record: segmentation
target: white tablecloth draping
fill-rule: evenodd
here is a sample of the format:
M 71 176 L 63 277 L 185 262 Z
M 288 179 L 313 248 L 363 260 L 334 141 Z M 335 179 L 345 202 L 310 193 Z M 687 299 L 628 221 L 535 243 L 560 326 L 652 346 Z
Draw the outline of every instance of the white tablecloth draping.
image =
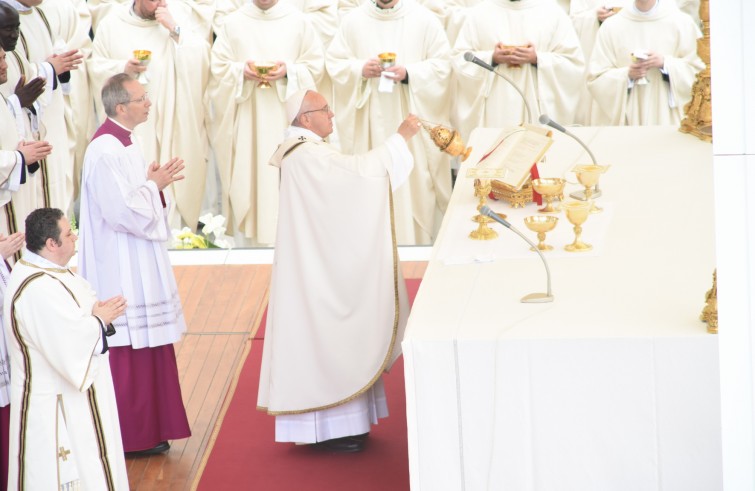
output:
M 715 266 L 712 199 L 712 162 L 710 145 L 668 127 L 580 128 L 571 130 L 589 144 L 600 163 L 612 166 L 601 178 L 603 216 L 592 216 L 584 226 L 584 239 L 597 247 L 591 254 L 567 253 L 559 250 L 574 237 L 563 212 L 558 227 L 546 240 L 559 249 L 546 253 L 553 276 L 554 303 L 525 305 L 518 300 L 527 293 L 545 291 L 545 274 L 541 261 L 518 236 L 496 225 L 501 237 L 485 246 L 468 239 L 475 202 L 471 180 L 463 181 L 465 167 L 476 162 L 498 130 L 480 128 L 469 140 L 476 149 L 464 165 L 413 309 L 404 342 L 411 489 L 415 490 L 530 490 L 629 491 L 646 490 L 713 491 L 722 488 L 717 338 L 698 320 Z M 568 137 L 557 132 L 540 176 L 561 178 L 575 164 L 589 162 L 582 148 Z M 489 247 L 482 260 L 453 261 L 448 258 L 475 258 L 483 247 Z M 511 223 L 534 239 L 518 217 Z M 490 205 L 497 211 L 513 212 L 501 202 Z M 521 215 L 536 214 L 535 205 L 528 205 Z M 580 188 L 569 185 L 566 194 Z

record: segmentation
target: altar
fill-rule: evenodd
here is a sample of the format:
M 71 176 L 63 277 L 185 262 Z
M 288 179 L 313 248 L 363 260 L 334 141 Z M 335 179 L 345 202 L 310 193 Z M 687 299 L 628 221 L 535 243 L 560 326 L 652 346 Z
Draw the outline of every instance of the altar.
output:
M 715 266 L 711 145 L 669 127 L 604 127 L 569 129 L 588 144 L 600 163 L 612 166 L 600 179 L 602 215 L 592 215 L 583 226 L 582 240 L 595 246 L 589 253 L 567 253 L 562 247 L 574 238 L 572 226 L 561 212 L 557 227 L 545 240 L 556 248 L 546 253 L 552 274 L 553 303 L 526 304 L 519 301 L 527 293 L 545 291 L 546 279 L 542 261 L 519 236 L 492 223 L 500 237 L 485 244 L 468 239 L 476 204 L 472 180 L 465 178 L 466 168 L 477 163 L 499 130 L 479 129 L 469 138 L 474 150 L 462 167 L 444 221 L 414 306 L 403 342 L 411 489 L 432 491 L 525 490 L 633 491 L 642 490 L 722 490 L 722 474 L 718 342 L 699 319 Z M 587 153 L 570 137 L 554 131 L 554 141 L 540 170 L 540 176 L 575 178 L 568 170 L 577 164 L 590 164 Z M 516 211 L 500 201 L 487 203 L 494 211 L 506 213 L 514 226 L 536 242 L 536 235 L 525 228 L 522 217 L 537 214 L 534 203 Z M 565 194 L 582 189 L 568 183 Z

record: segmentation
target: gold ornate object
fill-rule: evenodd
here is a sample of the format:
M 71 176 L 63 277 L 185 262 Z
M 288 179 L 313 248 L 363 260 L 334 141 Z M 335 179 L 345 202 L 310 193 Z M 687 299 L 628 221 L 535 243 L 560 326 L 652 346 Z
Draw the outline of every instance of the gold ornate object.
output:
M 692 89 L 692 97 L 689 103 L 684 106 L 685 116 L 681 123 L 680 132 L 689 133 L 705 141 L 712 142 L 711 70 L 710 43 L 710 25 L 709 0 L 700 0 L 699 15 L 701 20 L 703 36 L 697 40 L 697 54 L 705 64 L 705 68 L 697 74 Z
M 570 201 L 563 205 L 567 218 L 574 226 L 575 237 L 574 242 L 565 246 L 564 249 L 569 252 L 583 252 L 591 250 L 592 246 L 581 241 L 582 225 L 589 217 L 591 204 L 589 202 Z
M 548 245 L 545 243 L 546 233 L 554 229 L 558 221 L 558 217 L 552 216 L 541 216 L 529 216 L 524 219 L 525 225 L 532 231 L 537 233 L 538 242 L 537 249 L 543 251 L 553 250 L 553 246 Z M 530 249 L 534 251 L 536 249 L 532 247 Z
M 538 210 L 539 213 L 557 213 L 561 210 L 559 206 L 554 207 L 553 202 L 557 197 L 561 197 L 566 182 L 565 179 L 559 178 L 540 178 L 532 180 L 532 188 L 546 199 L 546 206 Z
M 603 211 L 602 208 L 597 207 L 592 199 L 593 189 L 598 183 L 601 175 L 608 170 L 609 166 L 593 165 L 578 165 L 573 168 L 578 180 L 585 188 L 584 194 L 586 202 L 590 203 L 590 213 L 599 213 Z
M 139 61 L 139 64 L 143 66 L 148 66 L 151 60 L 151 50 L 134 50 L 133 53 L 134 58 Z M 140 72 L 135 79 L 143 85 L 148 85 L 149 81 L 146 71 Z
M 277 66 L 275 63 L 267 62 L 254 63 L 254 68 L 256 72 L 263 80 L 258 83 L 257 87 L 262 89 L 271 88 L 270 84 L 265 78 L 268 73 L 276 68 Z
M 390 52 L 379 53 L 378 57 L 382 68 L 385 69 L 395 66 L 396 58 L 396 53 Z
M 469 238 L 476 240 L 490 240 L 498 237 L 498 233 L 494 230 L 488 227 L 488 223 L 493 221 L 490 217 L 480 214 L 472 217 L 472 220 L 478 223 L 478 228 L 469 234 Z M 478 212 L 486 203 L 488 194 L 490 193 L 491 187 L 490 180 L 484 179 L 475 179 L 474 183 L 475 189 L 475 196 L 479 198 L 479 202 L 477 208 Z
M 429 134 L 434 144 L 438 147 L 440 151 L 444 152 L 454 157 L 461 156 L 461 161 L 465 161 L 468 157 L 472 150 L 472 147 L 465 147 L 464 143 L 458 131 L 453 129 L 447 128 L 441 125 L 437 125 L 433 127 L 422 121 L 422 126 Z
M 718 332 L 717 298 L 717 271 L 714 269 L 713 276 L 713 284 L 710 290 L 707 291 L 705 297 L 706 304 L 700 316 L 700 320 L 708 324 L 707 329 L 708 333 L 717 334 Z
M 533 192 L 532 184 L 529 180 L 523 185 L 521 189 L 517 190 L 499 180 L 491 180 L 491 192 L 496 199 L 506 201 L 514 208 L 524 207 L 528 203 L 533 201 L 532 190 Z

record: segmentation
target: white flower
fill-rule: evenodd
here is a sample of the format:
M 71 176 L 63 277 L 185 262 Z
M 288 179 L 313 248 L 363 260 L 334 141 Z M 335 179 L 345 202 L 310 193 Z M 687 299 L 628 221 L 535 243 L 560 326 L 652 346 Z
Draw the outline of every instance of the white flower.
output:
M 225 227 L 223 227 L 226 219 L 221 215 L 214 216 L 210 213 L 208 213 L 199 217 L 199 221 L 204 224 L 201 232 L 207 236 L 213 232 L 216 236 L 222 235 L 225 231 Z

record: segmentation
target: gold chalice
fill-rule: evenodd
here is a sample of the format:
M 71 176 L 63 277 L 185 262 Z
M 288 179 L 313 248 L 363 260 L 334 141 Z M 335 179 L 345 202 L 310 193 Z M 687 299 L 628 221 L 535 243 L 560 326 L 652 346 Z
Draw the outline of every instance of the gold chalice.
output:
M 445 152 L 453 157 L 460 156 L 462 161 L 466 160 L 472 150 L 472 147 L 465 147 L 464 143 L 459 132 L 456 130 L 447 128 L 438 124 L 432 128 L 428 122 L 422 121 L 422 126 L 429 134 L 434 144 L 438 147 L 440 151 Z
M 556 197 L 561 199 L 566 180 L 561 178 L 540 178 L 532 180 L 532 186 L 534 190 L 545 198 L 546 202 L 546 206 L 537 211 L 541 213 L 557 213 L 560 211 L 560 207 L 554 207 L 553 202 Z
M 265 79 L 266 75 L 277 67 L 277 64 L 270 62 L 261 62 L 257 63 L 254 63 L 254 68 L 258 76 L 260 76 L 263 80 L 258 83 L 257 87 L 264 89 L 271 87 L 270 83 Z
M 585 194 L 585 200 L 591 204 L 590 213 L 599 213 L 603 211 L 602 208 L 597 207 L 591 197 L 593 193 L 593 189 L 598 183 L 601 174 L 608 170 L 609 166 L 593 165 L 579 165 L 573 168 L 579 182 L 585 187 L 584 196 Z
M 134 58 L 139 61 L 139 65 L 147 67 L 151 60 L 151 51 L 147 50 L 134 50 L 133 53 Z M 136 80 L 143 85 L 147 85 L 149 83 L 149 79 L 145 70 L 137 75 Z
M 469 233 L 469 238 L 476 240 L 490 240 L 498 237 L 498 233 L 494 230 L 488 227 L 488 223 L 492 223 L 493 219 L 481 213 L 472 217 L 472 220 L 478 223 L 478 228 Z M 489 179 L 475 179 L 474 183 L 475 191 L 475 196 L 479 198 L 479 203 L 477 207 L 478 212 L 486 203 L 487 197 L 491 191 L 491 183 Z M 498 214 L 505 219 L 505 215 Z
M 396 53 L 390 52 L 379 53 L 378 57 L 380 61 L 381 66 L 383 70 L 395 66 L 396 58 Z
M 587 219 L 589 217 L 590 209 L 590 202 L 585 202 L 571 201 L 564 204 L 563 205 L 567 218 L 574 226 L 575 238 L 574 242 L 565 246 L 564 249 L 570 252 L 580 252 L 592 250 L 592 245 L 581 242 L 582 225 Z
M 608 7 L 607 10 L 609 10 L 615 14 L 619 13 L 623 8 L 622 6 L 615 6 L 611 7 Z
M 552 246 L 545 244 L 546 233 L 551 231 L 557 225 L 558 217 L 552 216 L 538 216 L 529 216 L 524 219 L 525 225 L 532 231 L 537 233 L 537 237 L 539 241 L 537 248 L 542 251 L 553 250 Z M 531 246 L 531 250 L 535 251 L 535 248 Z

